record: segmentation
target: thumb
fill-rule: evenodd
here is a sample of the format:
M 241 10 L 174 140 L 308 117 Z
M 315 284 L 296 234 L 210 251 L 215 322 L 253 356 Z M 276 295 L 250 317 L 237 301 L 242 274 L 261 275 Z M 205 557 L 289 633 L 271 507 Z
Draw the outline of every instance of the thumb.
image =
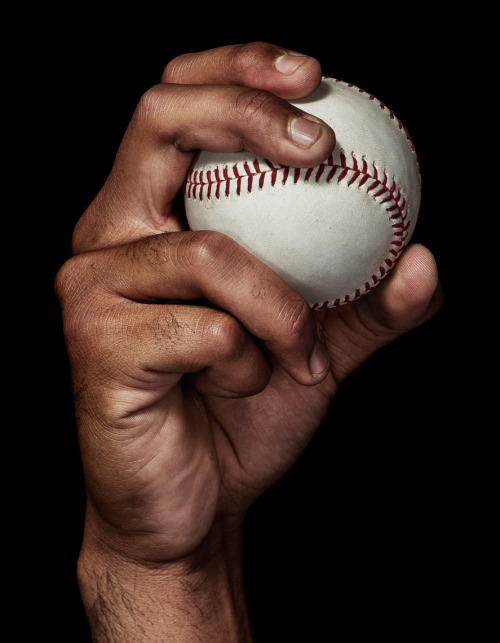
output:
M 431 252 L 422 245 L 415 244 L 408 247 L 399 259 L 391 273 L 376 289 L 356 302 L 333 310 L 330 318 L 325 317 L 323 324 L 324 339 L 331 356 L 333 373 L 337 382 L 341 382 L 370 356 L 380 348 L 431 319 L 442 305 L 443 295 L 435 260 Z

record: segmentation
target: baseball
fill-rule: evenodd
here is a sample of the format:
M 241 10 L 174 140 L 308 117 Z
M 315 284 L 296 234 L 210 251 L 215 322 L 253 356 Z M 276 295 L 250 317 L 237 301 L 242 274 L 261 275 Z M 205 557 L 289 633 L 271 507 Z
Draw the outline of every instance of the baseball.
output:
M 357 300 L 375 288 L 389 273 L 412 235 L 419 211 L 421 183 L 418 162 L 414 147 L 406 129 L 390 109 L 372 95 L 351 84 L 325 77 L 315 93 L 292 104 L 328 123 L 336 134 L 336 145 L 333 155 L 317 166 L 309 168 L 292 168 L 244 153 L 230 155 L 200 152 L 186 180 L 184 196 L 188 224 L 192 230 L 213 230 L 227 234 L 273 269 L 315 309 L 331 308 Z

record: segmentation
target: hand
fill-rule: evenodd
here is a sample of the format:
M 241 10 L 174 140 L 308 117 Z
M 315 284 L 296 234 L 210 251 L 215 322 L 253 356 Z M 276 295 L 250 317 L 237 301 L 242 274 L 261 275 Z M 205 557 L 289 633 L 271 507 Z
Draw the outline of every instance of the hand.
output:
M 74 382 L 76 411 L 88 498 L 84 551 L 88 561 L 104 548 L 110 556 L 143 565 L 163 566 L 198 555 L 207 545 L 229 541 L 239 531 L 245 511 L 260 494 L 282 476 L 305 448 L 321 421 L 340 382 L 377 349 L 430 318 L 438 309 L 441 297 L 433 255 L 420 245 L 408 248 L 389 277 L 369 295 L 346 307 L 314 313 L 276 274 L 227 237 L 214 233 L 187 231 L 177 196 L 197 148 L 226 152 L 244 150 L 288 165 L 305 167 L 318 164 L 332 152 L 336 139 L 330 127 L 283 101 L 309 95 L 321 81 L 321 69 L 316 61 L 261 42 L 182 56 L 166 66 L 161 83 L 144 94 L 122 142 L 108 180 L 74 229 L 74 256 L 60 271 L 57 282 Z

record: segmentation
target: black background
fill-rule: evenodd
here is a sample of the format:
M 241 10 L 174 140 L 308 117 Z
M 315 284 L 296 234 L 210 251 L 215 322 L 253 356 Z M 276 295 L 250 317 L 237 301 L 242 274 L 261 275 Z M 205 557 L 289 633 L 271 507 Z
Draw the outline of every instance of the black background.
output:
M 22 615 L 16 618 L 20 635 L 14 640 L 90 641 L 76 583 L 75 568 L 83 523 L 84 493 L 74 424 L 70 382 L 53 280 L 59 267 L 70 254 L 71 229 L 105 180 L 118 145 L 141 94 L 158 81 L 165 64 L 177 54 L 233 43 L 263 39 L 319 58 L 324 73 L 353 83 L 382 99 L 407 125 L 419 155 L 423 178 L 423 199 L 414 240 L 428 246 L 436 255 L 446 296 L 444 307 L 435 319 L 378 353 L 344 383 L 315 439 L 296 466 L 250 510 L 246 527 L 246 573 L 252 618 L 262 641 L 351 641 L 377 634 L 399 641 L 479 627 L 474 602 L 485 517 L 479 506 L 490 473 L 483 462 L 481 403 L 470 395 L 470 381 L 481 377 L 467 365 L 476 348 L 470 338 L 471 322 L 477 315 L 477 300 L 466 281 L 472 270 L 469 254 L 460 251 L 459 232 L 471 214 L 461 191 L 465 124 L 460 108 L 469 98 L 461 81 L 465 73 L 463 43 L 449 19 L 420 8 L 406 13 L 389 6 L 361 10 L 352 5 L 343 10 L 329 3 L 326 7 L 282 7 L 271 17 L 266 7 L 179 6 L 180 12 L 135 7 L 124 16 L 87 9 L 29 15 L 29 30 L 21 17 L 15 24 L 18 50 L 25 52 L 11 87 L 13 111 L 22 123 L 10 127 L 16 145 L 9 171 L 15 180 L 6 187 L 15 202 L 8 212 L 6 234 L 13 257 L 8 274 L 16 275 L 9 307 L 12 330 L 19 332 L 20 359 L 6 358 L 12 382 L 16 413 L 3 421 L 16 440 L 6 456 L 6 495 L 10 502 L 6 524 L 8 564 L 14 568 L 10 599 Z

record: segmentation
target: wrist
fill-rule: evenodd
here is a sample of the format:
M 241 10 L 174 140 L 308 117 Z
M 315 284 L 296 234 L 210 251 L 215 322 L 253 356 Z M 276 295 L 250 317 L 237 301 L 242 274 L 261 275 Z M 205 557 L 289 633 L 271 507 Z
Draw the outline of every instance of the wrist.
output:
M 251 636 L 243 587 L 241 553 L 241 526 L 224 529 L 219 525 L 214 527 L 202 545 L 189 556 L 159 564 L 127 557 L 102 542 L 87 525 L 78 562 L 78 580 L 94 641 L 145 642 L 160 641 L 165 642 L 200 641 L 251 642 Z

